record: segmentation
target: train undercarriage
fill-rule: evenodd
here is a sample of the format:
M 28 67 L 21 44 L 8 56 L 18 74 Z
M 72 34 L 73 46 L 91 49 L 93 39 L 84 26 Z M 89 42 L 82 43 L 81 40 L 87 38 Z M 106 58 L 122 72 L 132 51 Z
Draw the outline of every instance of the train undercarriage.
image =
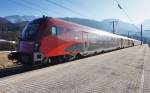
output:
M 11 60 L 15 61 L 16 64 L 21 64 L 27 66 L 39 65 L 44 64 L 42 65 L 46 64 L 50 64 L 52 65 L 66 62 L 82 58 L 89 56 L 91 56 L 104 53 L 107 52 L 108 52 L 121 49 L 126 48 L 124 47 L 120 48 L 120 47 L 117 48 L 105 50 L 96 51 L 88 52 L 84 52 L 76 54 L 70 54 L 59 56 L 53 57 L 49 57 L 47 58 L 43 56 L 40 52 L 36 52 L 31 54 L 29 53 L 13 52 L 8 55 L 8 59 Z M 130 45 L 129 47 L 131 47 Z
M 47 64 L 60 64 L 58 63 L 66 62 L 81 58 L 82 56 L 79 54 L 71 54 L 53 57 L 47 57 L 49 58 L 44 57 L 41 53 L 37 52 L 32 54 L 26 53 L 17 52 L 13 52 L 9 54 L 8 57 L 9 60 L 13 60 L 15 62 L 13 63 L 19 64 L 31 66 L 32 65 Z

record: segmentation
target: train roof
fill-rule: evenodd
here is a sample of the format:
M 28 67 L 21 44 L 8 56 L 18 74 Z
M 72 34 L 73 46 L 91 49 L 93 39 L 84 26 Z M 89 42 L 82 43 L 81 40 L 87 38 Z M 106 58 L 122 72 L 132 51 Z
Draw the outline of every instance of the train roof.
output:
M 102 34 L 107 36 L 111 36 L 117 38 L 121 38 L 125 39 L 136 40 L 134 39 L 133 39 L 123 36 L 115 34 L 109 33 L 111 32 L 106 32 L 106 31 L 93 28 L 86 26 L 82 26 L 84 25 L 77 24 L 67 21 L 66 21 L 59 19 L 54 19 L 56 20 L 63 21 L 63 22 L 71 24 L 80 28 L 87 29 L 85 31 L 97 34 L 102 35 Z
M 85 26 L 71 22 L 56 18 L 48 17 L 44 17 L 42 18 L 38 18 L 41 20 L 48 20 L 46 19 L 51 20 L 55 20 L 52 22 L 57 21 L 62 22 L 73 26 L 74 27 L 78 29 L 81 29 L 83 30 L 83 31 L 97 34 L 102 35 L 110 36 L 115 38 L 119 38 L 131 40 L 136 40 L 134 39 L 123 36 L 115 34 L 109 33 L 111 32 L 106 32 L 106 31 L 93 28 L 86 26 Z M 83 29 L 85 29 L 87 30 L 84 30 Z M 56 23 L 55 22 L 55 24 L 56 24 Z M 138 40 L 137 39 L 137 41 L 138 41 Z

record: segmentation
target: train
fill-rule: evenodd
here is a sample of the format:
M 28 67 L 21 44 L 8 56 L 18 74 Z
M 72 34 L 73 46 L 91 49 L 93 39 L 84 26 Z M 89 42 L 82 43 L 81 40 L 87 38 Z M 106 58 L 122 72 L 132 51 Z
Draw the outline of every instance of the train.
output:
M 8 57 L 11 60 L 16 60 L 17 63 L 25 65 L 47 64 L 53 64 L 62 61 L 62 62 L 75 59 L 94 54 L 103 53 L 101 52 L 119 49 L 129 47 L 135 46 L 140 44 L 140 41 L 123 36 L 118 35 L 114 34 L 101 30 L 99 30 L 85 26 L 62 20 L 57 18 L 47 17 L 43 17 L 39 18 L 32 21 L 27 24 L 20 35 L 18 47 L 16 51 L 9 54 Z

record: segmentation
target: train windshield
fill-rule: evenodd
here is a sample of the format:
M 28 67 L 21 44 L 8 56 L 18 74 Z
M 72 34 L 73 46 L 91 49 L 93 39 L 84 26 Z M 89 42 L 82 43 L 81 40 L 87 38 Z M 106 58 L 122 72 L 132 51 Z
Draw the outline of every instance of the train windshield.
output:
M 37 19 L 27 24 L 23 31 L 21 35 L 21 39 L 24 41 L 34 41 L 38 39 L 38 31 L 39 27 L 42 23 L 43 22 L 46 20 L 42 18 L 38 18 L 40 19 Z
M 35 23 L 30 23 L 27 25 L 26 26 L 23 31 L 22 34 L 22 40 L 30 40 L 28 41 L 35 40 L 37 37 L 37 35 L 39 24 Z

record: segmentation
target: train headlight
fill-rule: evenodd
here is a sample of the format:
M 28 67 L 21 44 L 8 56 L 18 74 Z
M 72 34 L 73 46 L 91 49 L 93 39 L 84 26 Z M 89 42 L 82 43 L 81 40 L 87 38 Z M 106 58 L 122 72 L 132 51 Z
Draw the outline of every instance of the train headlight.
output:
M 39 44 L 37 43 L 35 43 L 35 49 L 34 47 L 35 51 L 38 51 L 39 47 Z
M 35 52 L 34 55 L 34 59 L 35 63 L 37 61 L 42 61 L 44 57 L 43 56 L 41 53 L 37 52 Z
M 36 42 L 35 47 L 38 47 L 40 45 L 37 43 Z

